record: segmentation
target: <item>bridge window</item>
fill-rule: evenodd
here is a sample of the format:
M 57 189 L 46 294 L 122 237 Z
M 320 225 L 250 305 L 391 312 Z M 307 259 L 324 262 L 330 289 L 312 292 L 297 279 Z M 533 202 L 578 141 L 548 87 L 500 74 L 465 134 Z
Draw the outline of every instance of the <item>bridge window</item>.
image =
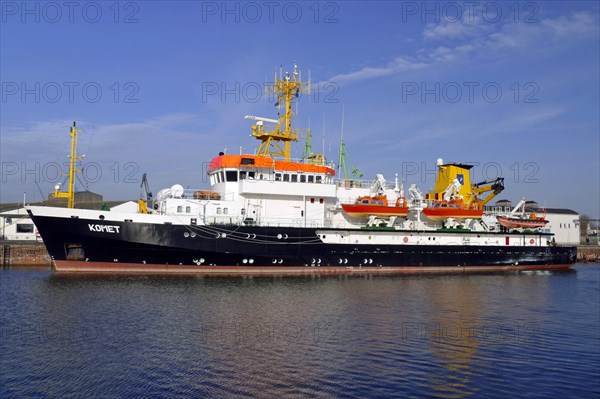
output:
M 226 180 L 229 182 L 234 182 L 238 181 L 238 176 L 237 171 L 226 171 Z
M 291 177 L 291 181 L 293 182 L 297 182 L 298 180 L 298 175 L 296 174 L 292 174 Z
M 248 172 L 244 171 L 240 171 L 239 174 L 240 180 L 246 179 L 246 173 Z
M 283 174 L 283 181 L 289 182 L 290 181 L 290 177 L 289 174 Z
M 282 177 L 281 173 L 276 173 L 275 176 L 275 181 L 281 181 Z
M 300 177 L 300 182 L 301 182 L 305 183 L 306 181 L 306 175 L 301 174 Z
M 320 175 L 316 176 L 316 183 L 321 183 L 322 181 L 322 176 L 318 176 Z
M 313 175 L 309 175 L 308 177 L 308 181 L 309 183 L 313 183 L 314 181 L 314 177 Z

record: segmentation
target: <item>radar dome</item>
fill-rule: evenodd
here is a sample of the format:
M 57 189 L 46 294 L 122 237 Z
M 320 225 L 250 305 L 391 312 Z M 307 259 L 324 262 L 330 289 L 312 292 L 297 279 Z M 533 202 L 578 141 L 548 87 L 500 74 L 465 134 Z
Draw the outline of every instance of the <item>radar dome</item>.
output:
M 184 193 L 184 187 L 178 184 L 176 184 L 171 187 L 171 195 L 176 198 L 180 198 L 182 197 Z

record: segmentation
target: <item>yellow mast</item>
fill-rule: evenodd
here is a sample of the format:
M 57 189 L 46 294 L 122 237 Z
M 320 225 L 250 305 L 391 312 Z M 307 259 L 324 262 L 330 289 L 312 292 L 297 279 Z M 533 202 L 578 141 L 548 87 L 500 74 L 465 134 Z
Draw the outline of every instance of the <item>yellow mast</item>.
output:
M 82 130 L 76 130 L 76 122 L 73 122 L 73 125 L 70 130 L 71 143 L 71 147 L 69 167 L 69 177 L 68 190 L 65 192 L 59 192 L 60 185 L 55 186 L 55 191 L 53 195 L 56 198 L 68 198 L 68 208 L 74 208 L 74 202 L 75 204 L 74 195 L 74 186 L 76 174 L 81 171 L 76 169 L 76 161 L 83 158 L 77 155 L 77 143 L 78 133 L 82 133 Z
M 310 94 L 310 82 L 306 83 L 301 81 L 300 71 L 298 69 L 295 64 L 292 76 L 287 71 L 284 77 L 282 70 L 280 69 L 279 76 L 275 75 L 274 84 L 267 89 L 277 96 L 276 106 L 281 109 L 282 104 L 285 110 L 284 114 L 279 114 L 276 127 L 270 131 L 263 130 L 263 122 L 260 118 L 258 123 L 252 127 L 252 135 L 262 141 L 256 155 L 271 157 L 283 157 L 285 161 L 290 161 L 291 156 L 291 141 L 298 141 L 298 135 L 299 129 L 292 129 L 292 117 L 294 113 L 292 109 L 294 98 L 298 98 L 302 94 Z

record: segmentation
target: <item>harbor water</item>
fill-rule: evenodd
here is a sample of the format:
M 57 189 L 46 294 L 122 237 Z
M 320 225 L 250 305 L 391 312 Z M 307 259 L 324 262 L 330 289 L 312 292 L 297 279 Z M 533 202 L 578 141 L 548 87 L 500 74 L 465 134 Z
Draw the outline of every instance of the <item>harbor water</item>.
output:
M 380 398 L 402 397 L 485 398 L 489 397 L 568 398 L 591 398 L 600 396 L 600 263 L 561 272 L 523 272 L 467 275 L 282 277 L 84 276 L 55 275 L 51 270 L 0 270 L 0 398 L 103 398 L 134 397 L 163 398 L 186 397 L 241 398 L 245 397 Z

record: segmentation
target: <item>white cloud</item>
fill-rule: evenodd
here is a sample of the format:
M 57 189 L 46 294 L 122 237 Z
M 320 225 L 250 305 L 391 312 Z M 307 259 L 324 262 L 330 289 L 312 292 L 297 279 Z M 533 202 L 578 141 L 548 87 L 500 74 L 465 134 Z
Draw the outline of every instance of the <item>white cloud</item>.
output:
M 418 51 L 418 58 L 400 55 L 384 66 L 374 66 L 366 67 L 356 71 L 339 74 L 332 77 L 327 81 L 346 82 L 352 82 L 388 76 L 407 71 L 424 69 L 437 65 L 465 61 L 474 55 L 494 54 L 499 50 L 507 50 L 521 48 L 530 48 L 534 49 L 547 47 L 548 43 L 563 42 L 586 39 L 598 33 L 598 20 L 588 12 L 576 12 L 567 16 L 563 16 L 553 19 L 545 19 L 535 23 L 511 22 L 507 23 L 485 24 L 478 20 L 453 22 L 446 20 L 437 25 L 429 24 L 424 28 L 423 35 L 426 41 L 441 39 L 463 39 L 463 41 L 453 46 L 438 46 L 434 48 L 424 48 Z
M 469 16 L 465 15 L 461 20 L 455 20 L 444 17 L 439 24 L 431 23 L 427 24 L 423 31 L 423 38 L 426 40 L 447 40 L 460 39 L 479 36 L 493 30 L 493 25 L 474 15 Z
M 546 19 L 534 24 L 518 23 L 509 23 L 502 26 L 500 30 L 489 35 L 487 42 L 490 47 L 494 49 L 527 48 L 545 47 L 558 41 L 570 42 L 585 38 L 595 34 L 597 37 L 598 27 L 598 21 L 594 19 L 590 13 L 584 12 L 575 12 L 568 16 L 563 16 L 553 19 Z
M 424 62 L 417 61 L 406 57 L 397 57 L 385 66 L 381 67 L 366 67 L 357 71 L 344 74 L 339 74 L 334 76 L 327 80 L 329 82 L 336 82 L 338 83 L 343 82 L 356 81 L 387 76 L 410 70 L 416 70 L 425 68 L 429 65 Z

